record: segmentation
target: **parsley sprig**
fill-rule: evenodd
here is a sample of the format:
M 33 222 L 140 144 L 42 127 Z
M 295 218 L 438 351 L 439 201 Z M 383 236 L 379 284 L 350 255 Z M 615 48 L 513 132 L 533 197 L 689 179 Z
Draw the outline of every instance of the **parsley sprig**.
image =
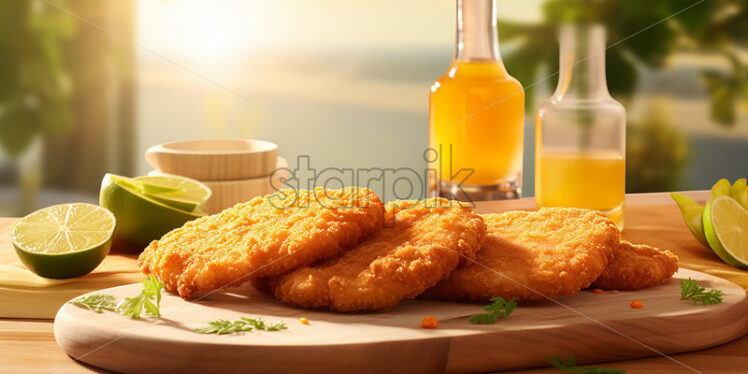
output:
M 114 296 L 108 295 L 98 294 L 94 294 L 86 297 L 82 297 L 72 301 L 73 304 L 75 304 L 87 307 L 88 309 L 97 313 L 102 313 L 103 310 L 116 311 L 116 304 L 114 303 L 115 299 Z
M 209 327 L 197 328 L 193 331 L 197 333 L 206 334 L 217 334 L 221 335 L 228 334 L 246 332 L 254 330 L 271 331 L 278 331 L 287 329 L 286 324 L 282 321 L 268 325 L 260 318 L 255 319 L 244 317 L 240 319 L 232 322 L 232 321 L 221 319 L 209 322 Z
M 613 369 L 587 366 L 581 367 L 575 365 L 575 356 L 572 355 L 569 359 L 564 360 L 559 357 L 555 357 L 547 356 L 546 358 L 553 367 L 560 370 L 573 373 L 584 374 L 625 374 L 627 370 Z
M 472 316 L 469 320 L 470 323 L 477 324 L 493 324 L 497 318 L 507 318 L 517 306 L 516 300 L 513 297 L 511 300 L 507 301 L 500 297 L 496 297 L 491 299 L 490 298 L 491 304 L 483 307 L 483 309 L 490 312 L 485 314 L 477 314 Z
M 681 289 L 681 300 L 686 300 L 691 301 L 695 304 L 708 305 L 718 304 L 722 302 L 722 291 L 714 289 L 707 291 L 696 282 L 689 277 L 688 279 L 680 279 Z
M 143 288 L 138 296 L 125 298 L 117 304 L 115 304 L 115 297 L 111 295 L 99 294 L 90 295 L 73 300 L 71 303 L 87 307 L 89 310 L 100 313 L 104 310 L 115 311 L 134 319 L 139 318 L 144 309 L 147 314 L 160 318 L 160 311 L 161 291 L 164 287 L 164 283 L 158 280 L 154 275 L 150 274 L 147 279 L 142 282 Z
M 143 288 L 140 294 L 134 297 L 126 297 L 117 305 L 117 309 L 120 313 L 133 319 L 138 319 L 144 308 L 147 314 L 160 318 L 160 312 L 159 308 L 161 299 L 161 291 L 165 284 L 158 280 L 153 274 L 149 274 L 147 279 L 142 282 Z

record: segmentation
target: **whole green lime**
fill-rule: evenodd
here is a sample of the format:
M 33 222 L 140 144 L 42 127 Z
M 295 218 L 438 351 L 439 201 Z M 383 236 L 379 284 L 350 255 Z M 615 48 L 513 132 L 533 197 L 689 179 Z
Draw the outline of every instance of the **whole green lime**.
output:
M 102 182 L 100 194 L 100 205 L 113 213 L 117 221 L 115 233 L 119 238 L 138 246 L 145 247 L 152 241 L 158 239 L 165 234 L 191 220 L 204 216 L 204 213 L 179 209 L 168 205 L 154 199 L 143 193 L 139 182 L 129 178 L 110 174 L 106 174 Z

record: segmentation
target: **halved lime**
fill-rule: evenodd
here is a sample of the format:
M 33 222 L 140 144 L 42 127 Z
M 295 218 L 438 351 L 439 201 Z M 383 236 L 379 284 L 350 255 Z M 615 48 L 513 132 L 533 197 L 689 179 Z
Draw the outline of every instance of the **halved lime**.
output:
M 134 244 L 144 247 L 154 240 L 158 239 L 165 234 L 189 221 L 206 215 L 198 210 L 192 211 L 185 210 L 170 206 L 153 198 L 152 195 L 143 193 L 141 183 L 130 178 L 110 174 L 106 174 L 103 180 L 100 195 L 100 205 L 110 210 L 117 219 L 115 234 L 119 237 Z
M 705 237 L 702 225 L 702 219 L 704 207 L 697 204 L 694 200 L 687 196 L 679 193 L 671 193 L 671 196 L 680 209 L 685 222 L 692 234 L 700 243 L 709 248 L 709 244 Z
M 43 277 L 56 279 L 69 278 L 89 273 L 100 264 L 110 250 L 112 236 L 115 226 L 115 217 L 110 211 L 95 205 L 83 203 L 74 203 L 51 206 L 34 212 L 17 221 L 10 230 L 10 237 L 17 254 L 23 263 L 33 272 Z
M 704 233 L 712 249 L 725 262 L 735 267 L 748 268 L 748 210 L 744 209 L 734 198 L 727 196 L 721 196 L 710 201 L 704 209 L 703 218 Z
M 145 195 L 170 206 L 187 211 L 193 211 L 210 198 L 211 194 L 211 190 L 203 184 L 195 180 L 179 176 L 141 176 L 132 179 L 141 185 L 141 190 Z

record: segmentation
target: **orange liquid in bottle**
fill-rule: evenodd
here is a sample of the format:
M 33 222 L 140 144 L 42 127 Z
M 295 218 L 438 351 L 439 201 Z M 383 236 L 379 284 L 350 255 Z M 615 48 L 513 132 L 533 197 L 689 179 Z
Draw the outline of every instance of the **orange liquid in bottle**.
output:
M 452 174 L 461 169 L 471 169 L 475 172 L 464 182 L 469 185 L 493 185 L 511 181 L 521 183 L 523 145 L 524 91 L 520 83 L 509 75 L 500 61 L 453 61 L 447 74 L 435 81 L 430 90 L 430 126 L 429 139 L 430 147 L 440 152 L 439 159 L 430 164 L 430 168 L 439 170 L 441 181 L 449 182 Z
M 625 197 L 625 160 L 618 152 L 608 151 L 578 152 L 557 152 L 547 151 L 539 154 L 536 167 L 536 203 L 542 207 L 575 207 L 599 210 L 606 214 L 621 229 L 623 224 L 623 205 Z

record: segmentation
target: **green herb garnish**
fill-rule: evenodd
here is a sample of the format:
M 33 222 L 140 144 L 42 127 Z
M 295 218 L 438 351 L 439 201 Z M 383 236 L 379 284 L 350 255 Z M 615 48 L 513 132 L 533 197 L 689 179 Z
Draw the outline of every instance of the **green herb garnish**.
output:
M 115 300 L 114 296 L 98 294 L 94 294 L 86 297 L 82 297 L 75 300 L 71 301 L 71 303 L 87 307 L 88 309 L 97 313 L 102 313 L 103 310 L 116 311 L 116 307 Z
M 560 370 L 568 372 L 584 374 L 625 374 L 627 370 L 614 369 L 587 366 L 581 367 L 575 365 L 575 356 L 571 356 L 568 360 L 564 360 L 559 357 L 555 357 L 547 356 L 546 358 L 553 367 Z
M 695 304 L 708 305 L 718 304 L 722 302 L 722 291 L 714 289 L 705 292 L 705 288 L 701 287 L 697 282 L 689 277 L 688 279 L 680 279 L 681 289 L 681 300 L 687 300 L 691 301 Z
M 232 321 L 221 319 L 209 322 L 209 327 L 197 328 L 193 330 L 197 333 L 206 334 L 217 334 L 221 335 L 228 334 L 246 332 L 254 330 L 271 331 L 278 331 L 287 329 L 287 326 L 282 321 L 267 325 L 265 323 L 261 318 L 253 319 L 245 317 L 241 317 L 241 319 L 232 322 Z
M 497 318 L 507 318 L 517 306 L 515 299 L 513 298 L 507 302 L 501 297 L 496 297 L 489 300 L 493 303 L 482 308 L 490 313 L 472 315 L 469 321 L 470 323 L 479 324 L 493 324 Z
M 143 281 L 143 289 L 140 294 L 134 297 L 128 297 L 122 300 L 117 306 L 117 310 L 122 314 L 134 319 L 140 318 L 139 317 L 144 308 L 145 312 L 153 316 L 160 317 L 160 313 L 159 309 L 161 297 L 161 290 L 164 286 L 164 283 L 158 280 L 153 274 L 149 274 L 148 279 Z

